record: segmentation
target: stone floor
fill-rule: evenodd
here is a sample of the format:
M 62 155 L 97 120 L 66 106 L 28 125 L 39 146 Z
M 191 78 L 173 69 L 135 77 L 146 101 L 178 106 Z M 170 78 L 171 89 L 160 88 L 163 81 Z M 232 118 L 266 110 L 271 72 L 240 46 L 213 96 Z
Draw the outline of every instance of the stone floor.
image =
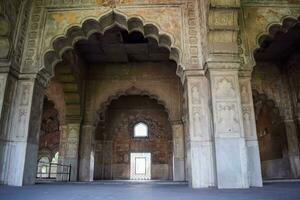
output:
M 193 190 L 189 188 L 186 184 L 182 184 L 164 183 L 166 182 L 140 184 L 127 182 L 95 182 L 91 183 L 81 183 L 61 184 L 57 183 L 53 184 L 39 184 L 31 186 L 19 187 L 0 186 L 0 200 L 48 200 L 52 199 L 59 200 L 117 200 L 193 200 L 252 200 L 300 200 L 300 182 L 282 183 L 266 183 L 263 188 L 255 188 L 244 190 L 218 190 L 214 188 Z

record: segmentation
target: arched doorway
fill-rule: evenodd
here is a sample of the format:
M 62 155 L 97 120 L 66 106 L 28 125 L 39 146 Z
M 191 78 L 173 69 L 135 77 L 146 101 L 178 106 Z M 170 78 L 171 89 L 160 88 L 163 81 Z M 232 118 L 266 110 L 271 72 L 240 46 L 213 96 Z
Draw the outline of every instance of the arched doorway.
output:
M 104 119 L 98 124 L 95 134 L 95 156 L 94 179 L 99 180 L 103 179 L 126 180 L 173 180 L 173 140 L 171 123 L 164 107 L 158 104 L 156 100 L 151 99 L 147 96 L 137 95 L 131 95 L 129 96 L 122 96 L 117 99 L 112 101 L 106 110 L 104 115 Z
M 137 18 L 127 19 L 122 15 L 113 12 L 102 17 L 99 21 L 93 20 L 86 20 L 81 28 L 73 27 L 68 30 L 66 37 L 60 37 L 53 42 L 54 50 L 45 54 L 45 65 L 50 68 L 55 66 L 55 74 L 63 86 L 63 90 L 65 102 L 65 123 L 61 127 L 60 164 L 67 165 L 72 165 L 72 171 L 71 180 L 92 181 L 96 172 L 100 172 L 95 168 L 102 164 L 95 165 L 97 156 L 94 141 L 97 134 L 98 123 L 104 123 L 106 109 L 112 100 L 111 98 L 119 97 L 122 92 L 132 95 L 148 95 L 152 98 L 159 99 L 168 109 L 168 123 L 173 123 L 167 128 L 171 130 L 176 129 L 176 140 L 169 139 L 166 143 L 168 147 L 167 151 L 173 152 L 173 146 L 176 150 L 177 154 L 160 153 L 164 158 L 160 161 L 155 153 L 151 153 L 151 170 L 156 172 L 151 174 L 151 179 L 178 180 L 185 181 L 185 165 L 183 115 L 183 88 L 180 78 L 177 74 L 180 70 L 180 53 L 178 49 L 172 47 L 172 40 L 168 35 L 159 33 L 158 28 L 150 24 L 143 25 L 142 21 Z M 122 164 L 120 160 L 114 160 L 116 156 L 111 155 L 108 161 L 115 161 L 109 165 L 110 171 L 104 175 L 100 179 L 123 179 L 127 176 L 118 175 L 117 169 L 112 171 L 112 168 Z M 144 154 L 149 152 L 139 152 Z

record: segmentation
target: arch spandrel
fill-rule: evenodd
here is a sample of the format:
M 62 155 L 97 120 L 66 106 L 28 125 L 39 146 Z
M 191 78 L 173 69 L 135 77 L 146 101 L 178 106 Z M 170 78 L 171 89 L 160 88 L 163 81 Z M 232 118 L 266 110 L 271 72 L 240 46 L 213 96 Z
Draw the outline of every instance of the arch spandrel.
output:
M 93 33 L 97 32 L 103 35 L 106 31 L 115 26 L 117 26 L 129 32 L 135 31 L 139 31 L 143 34 L 145 38 L 151 38 L 156 40 L 159 47 L 164 47 L 169 50 L 170 53 L 169 58 L 177 63 L 177 72 L 181 72 L 182 68 L 181 61 L 182 63 L 182 51 L 178 48 L 174 46 L 174 39 L 168 34 L 160 31 L 158 27 L 153 24 L 148 23 L 144 22 L 142 18 L 134 17 L 127 18 L 127 16 L 115 11 L 112 11 L 101 16 L 98 20 L 89 18 L 81 22 L 80 26 L 71 24 L 65 32 L 64 30 L 64 35 L 59 34 L 51 40 L 50 47 L 45 49 L 42 58 L 42 63 L 44 63 L 42 70 L 46 70 L 51 75 L 55 74 L 54 73 L 53 69 L 58 62 L 62 60 L 62 54 L 68 50 L 73 49 L 77 41 L 82 40 L 87 40 Z M 178 73 L 179 77 L 182 74 Z
M 47 14 L 47 18 L 45 24 L 44 39 L 42 45 L 43 53 L 49 49 L 51 49 L 52 44 L 55 39 L 65 36 L 68 30 L 72 27 L 82 27 L 83 24 L 86 20 L 91 19 L 98 20 L 100 16 L 104 16 L 105 14 L 110 12 L 110 9 L 105 7 L 100 7 L 99 9 L 91 10 L 79 10 L 61 11 L 51 12 Z
M 181 6 L 176 6 L 172 7 L 168 7 L 167 9 L 164 7 L 152 7 L 148 8 L 144 7 L 142 8 L 130 7 L 120 8 L 114 9 L 114 12 L 122 14 L 128 18 L 137 17 L 142 19 L 144 25 L 149 23 L 157 26 L 160 31 L 164 31 L 170 35 L 172 34 L 174 46 L 182 49 L 183 40 L 182 39 L 183 22 L 182 10 Z M 88 19 L 93 19 L 97 20 L 103 16 L 104 16 L 112 11 L 112 9 L 105 7 L 99 7 L 96 9 L 62 10 L 52 11 L 47 13 L 45 27 L 43 44 L 42 45 L 43 49 L 48 49 L 51 45 L 51 40 L 59 36 L 65 35 L 66 30 L 71 27 L 76 26 L 82 26 L 82 23 Z
M 246 6 L 243 8 L 244 22 L 244 28 L 247 28 L 246 34 L 247 44 L 252 57 L 254 63 L 254 59 L 253 55 L 254 51 L 260 47 L 260 42 L 261 36 L 269 34 L 270 27 L 276 24 L 281 26 L 283 22 L 286 18 L 291 18 L 298 19 L 300 11 L 300 7 L 290 7 L 283 5 L 279 5 L 281 6 L 267 7 Z

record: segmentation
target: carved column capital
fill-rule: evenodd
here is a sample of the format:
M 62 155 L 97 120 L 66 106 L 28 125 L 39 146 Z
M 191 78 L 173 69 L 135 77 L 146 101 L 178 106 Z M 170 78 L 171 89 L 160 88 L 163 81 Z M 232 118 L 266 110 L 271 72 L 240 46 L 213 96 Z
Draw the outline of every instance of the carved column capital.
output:
M 207 70 L 205 69 L 186 69 L 185 71 L 184 69 L 183 76 L 183 81 L 181 82 L 186 83 L 187 80 L 191 78 L 197 77 L 201 77 L 206 76 Z
M 206 67 L 209 71 L 216 70 L 238 70 L 240 67 L 240 61 L 238 60 L 225 60 L 219 59 L 221 60 L 215 59 L 217 60 L 208 60 L 207 64 L 206 62 Z

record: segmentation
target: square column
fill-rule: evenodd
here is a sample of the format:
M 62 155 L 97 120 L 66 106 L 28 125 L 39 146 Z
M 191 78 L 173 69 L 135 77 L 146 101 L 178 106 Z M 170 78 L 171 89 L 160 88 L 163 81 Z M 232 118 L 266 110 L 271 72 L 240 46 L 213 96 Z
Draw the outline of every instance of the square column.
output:
M 1 116 L 0 123 L 0 184 L 8 184 L 7 180 L 8 176 L 8 172 L 9 152 L 8 154 L 9 146 L 9 127 L 10 123 L 9 118 L 10 114 L 12 111 L 13 102 L 13 98 L 16 88 L 17 79 L 7 72 L 8 73 L 1 73 L 0 76 L 0 112 Z
M 183 123 L 180 121 L 176 122 L 170 122 L 172 123 L 173 137 L 173 181 L 185 181 L 185 170 L 184 151 L 184 130 Z
M 255 117 L 254 109 L 252 92 L 251 85 L 251 71 L 241 71 L 239 74 L 239 83 L 240 87 L 241 101 L 243 120 L 244 130 L 246 143 L 248 159 L 248 168 L 249 186 L 258 187 L 262 187 L 263 184 L 262 181 L 261 164 L 259 148 L 257 137 Z
M 80 124 L 78 123 L 69 123 L 69 124 L 61 126 L 61 137 L 60 141 L 59 158 L 59 163 L 65 165 L 71 165 L 71 176 L 70 180 L 73 181 L 77 181 L 78 167 L 78 156 L 79 142 L 80 128 Z M 68 179 L 64 176 L 59 177 L 64 179 L 62 180 L 66 180 Z
M 9 120 L 10 124 L 8 134 L 6 138 L 7 139 L 4 145 L 5 153 L 5 168 L 4 173 L 6 173 L 5 184 L 16 186 L 21 186 L 25 184 L 34 184 L 35 182 L 37 165 L 38 143 L 41 120 L 42 109 L 44 93 L 44 86 L 34 78 L 26 78 L 18 80 L 13 101 L 13 108 Z
M 238 70 L 232 69 L 228 69 L 224 70 L 220 69 L 210 69 L 209 72 L 211 81 L 212 101 L 213 105 L 214 129 L 216 161 L 216 165 L 218 188 L 249 188 L 248 177 L 247 154 L 246 141 L 245 143 L 244 133 L 239 86 L 238 75 Z M 234 63 L 232 63 L 232 64 L 234 68 Z
M 93 181 L 94 177 L 94 139 L 95 127 L 91 125 L 83 125 L 82 130 L 81 138 L 80 151 L 80 159 L 79 176 L 79 180 L 82 181 Z
M 186 123 L 188 132 L 186 136 L 187 160 L 187 165 L 189 176 L 189 184 L 194 188 L 203 188 L 213 186 L 215 185 L 215 172 L 213 151 L 212 130 L 212 124 L 210 104 L 210 96 L 208 79 L 204 75 L 204 71 L 199 71 L 197 72 L 186 72 L 186 96 L 188 109 L 187 124 Z

